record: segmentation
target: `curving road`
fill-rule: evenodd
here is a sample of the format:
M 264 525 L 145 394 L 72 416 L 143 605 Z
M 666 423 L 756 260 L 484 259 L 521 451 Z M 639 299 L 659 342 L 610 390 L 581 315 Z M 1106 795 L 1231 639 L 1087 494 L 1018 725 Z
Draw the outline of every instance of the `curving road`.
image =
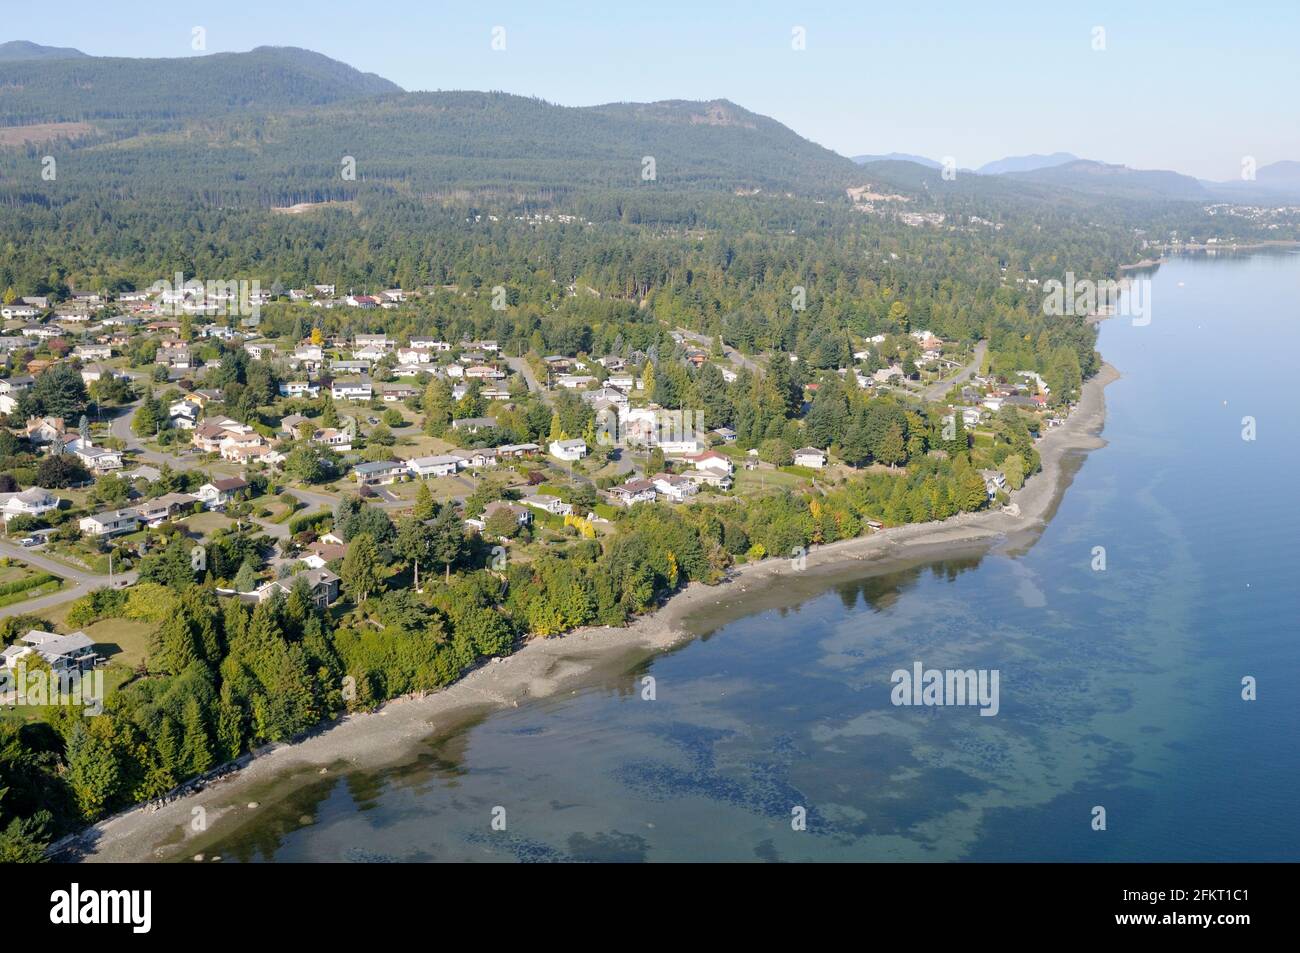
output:
M 0 618 L 40 611 L 79 597 L 94 589 L 109 586 L 110 576 L 94 575 L 53 560 L 29 549 L 0 541 L 0 555 L 19 561 L 62 577 L 65 581 L 65 587 L 57 592 L 37 598 L 18 602 L 0 608 Z M 137 572 L 114 573 L 110 580 L 114 583 L 134 583 L 137 578 Z
M 963 383 L 975 375 L 981 366 L 987 350 L 988 340 L 982 340 L 976 343 L 972 361 L 951 377 L 937 382 L 929 386 L 922 391 L 920 397 L 927 402 L 940 402 L 952 387 Z

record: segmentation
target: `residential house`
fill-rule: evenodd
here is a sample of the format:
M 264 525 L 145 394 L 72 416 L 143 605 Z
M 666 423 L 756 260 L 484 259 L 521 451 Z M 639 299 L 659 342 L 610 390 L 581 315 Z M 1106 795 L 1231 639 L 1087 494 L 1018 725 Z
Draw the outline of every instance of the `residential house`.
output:
M 352 436 L 348 431 L 331 428 L 324 428 L 314 432 L 311 438 L 311 442 L 339 452 L 349 452 L 352 448 Z
M 567 515 L 573 512 L 572 505 L 563 501 L 559 498 L 551 495 L 538 494 L 525 497 L 520 501 L 525 505 L 546 511 L 555 515 Z
M 280 382 L 278 389 L 281 396 L 292 398 L 314 398 L 319 395 L 320 385 L 305 381 Z
M 499 457 L 504 458 L 524 458 L 535 454 L 541 450 L 540 446 L 534 443 L 524 443 L 515 445 L 501 445 L 496 448 Z
M 666 456 L 691 456 L 703 453 L 708 448 L 700 438 L 693 438 L 668 439 L 660 440 L 658 444 Z
M 178 369 L 187 369 L 191 367 L 191 354 L 188 345 L 179 342 L 173 343 L 164 341 L 156 353 L 155 363 Z
M 139 517 L 135 509 L 119 509 L 102 512 L 82 518 L 77 525 L 83 534 L 99 537 L 105 537 L 134 532 L 139 528 Z
M 87 345 L 79 345 L 74 348 L 74 354 L 84 362 L 109 360 L 112 355 L 112 346 L 95 344 L 89 344 Z
M 282 418 L 280 422 L 280 431 L 284 434 L 287 439 L 296 439 L 298 435 L 298 430 L 301 424 L 306 423 L 312 423 L 314 428 L 314 422 L 302 415 L 296 414 L 289 414 Z
M 308 552 L 300 560 L 312 569 L 321 569 L 326 568 L 329 562 L 343 559 L 346 554 L 346 545 L 331 543 L 318 540 L 308 547 Z
M 406 466 L 411 474 L 420 478 L 447 476 L 455 474 L 462 464 L 462 458 L 456 455 L 438 455 L 414 458 L 406 460 Z
M 5 523 L 15 516 L 40 517 L 47 513 L 57 510 L 59 505 L 59 498 L 50 491 L 39 487 L 32 487 L 24 491 L 0 493 L 0 513 Z
M 410 398 L 419 396 L 421 392 L 419 388 L 410 385 L 400 384 L 391 384 L 389 385 L 381 385 L 380 395 L 383 402 L 394 403 Z
M 120 470 L 123 466 L 123 456 L 122 451 L 111 449 L 94 447 L 90 441 L 82 438 L 76 438 L 67 445 L 67 449 L 71 451 L 88 469 L 100 474 Z
M 198 425 L 198 421 L 201 410 L 201 406 L 187 397 L 179 401 L 172 403 L 169 407 L 169 419 L 173 427 L 181 429 L 194 430 Z
M 526 507 L 510 502 L 502 500 L 489 502 L 485 507 L 482 514 L 478 517 L 466 519 L 464 524 L 473 528 L 480 533 L 484 531 L 487 523 L 495 513 L 503 509 L 511 513 L 515 518 L 518 525 L 525 525 L 531 521 L 532 515 Z
M 28 419 L 26 426 L 23 433 L 31 443 L 38 445 L 52 443 L 62 438 L 66 431 L 66 425 L 62 419 L 51 417 L 33 417 Z
M 390 484 L 401 481 L 408 475 L 407 465 L 402 461 L 389 460 L 363 463 L 358 464 L 352 469 L 358 484 L 362 486 L 369 486 Z
M 548 448 L 551 455 L 563 460 L 572 462 L 581 459 L 587 455 L 588 449 L 584 439 L 569 439 L 551 441 Z
M 725 475 L 731 475 L 734 471 L 734 466 L 729 458 L 715 451 L 710 450 L 703 453 L 688 457 L 687 459 L 697 471 L 711 471 Z
M 135 507 L 135 511 L 140 520 L 149 526 L 156 526 L 179 515 L 183 515 L 192 509 L 198 498 L 194 495 L 179 493 L 169 493 L 155 499 L 147 501 Z
M 97 658 L 93 640 L 83 632 L 79 631 L 64 635 L 38 630 L 30 630 L 0 653 L 0 661 L 6 669 L 15 669 L 25 655 L 36 653 L 48 664 L 52 671 L 59 674 L 84 671 L 93 667 Z
M 331 397 L 337 400 L 370 401 L 373 396 L 371 381 L 367 378 L 360 378 L 356 379 L 337 379 L 332 382 L 331 389 Z
M 305 580 L 311 592 L 313 603 L 319 608 L 326 608 L 339 597 L 340 577 L 324 567 L 316 569 L 310 569 L 293 575 L 284 579 L 275 580 L 264 584 L 256 590 L 257 602 L 263 602 L 277 594 L 287 596 L 292 592 L 299 579 Z
M 823 469 L 827 463 L 827 454 L 818 448 L 806 447 L 794 451 L 794 465 L 814 469 Z
M 460 418 L 452 420 L 452 426 L 454 430 L 462 430 L 469 433 L 475 433 L 482 429 L 495 428 L 497 425 L 497 418 L 493 417 L 478 417 L 476 418 Z
M 650 478 L 656 492 L 674 503 L 681 503 L 698 493 L 698 486 L 686 477 L 665 473 L 659 473 Z
M 657 495 L 655 485 L 651 481 L 643 479 L 632 479 L 621 485 L 610 488 L 607 493 L 612 502 L 625 507 L 630 507 L 639 502 L 654 502 Z
M 249 482 L 241 477 L 229 477 L 215 480 L 205 484 L 197 490 L 197 497 L 209 509 L 218 509 L 237 499 L 239 495 L 250 486 Z

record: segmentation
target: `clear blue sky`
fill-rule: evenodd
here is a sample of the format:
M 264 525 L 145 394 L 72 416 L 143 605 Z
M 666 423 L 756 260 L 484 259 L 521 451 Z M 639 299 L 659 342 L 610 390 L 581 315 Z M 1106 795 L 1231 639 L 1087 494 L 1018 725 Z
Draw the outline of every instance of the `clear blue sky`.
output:
M 313 0 L 309 2 L 154 2 L 150 0 L 65 0 L 56 4 L 10 3 L 0 23 L 1 39 L 26 39 L 102 55 L 187 57 L 194 25 L 206 28 L 207 52 L 246 50 L 261 44 L 308 47 L 413 89 L 499 89 L 573 106 L 630 100 L 726 98 L 783 122 L 802 135 L 847 155 L 896 151 L 952 157 L 964 168 L 1009 154 L 1061 151 L 1142 168 L 1168 168 L 1208 178 L 1235 179 L 1247 154 L 1263 164 L 1286 158 L 1300 160 L 1300 0 L 1229 3 L 1179 2 L 997 2 L 719 3 L 646 0 L 623 2 L 442 3 L 435 0 Z M 505 27 L 505 51 L 491 50 L 493 27 Z M 806 29 L 806 50 L 792 50 L 792 29 Z M 1105 28 L 1105 51 L 1092 50 L 1094 27 Z

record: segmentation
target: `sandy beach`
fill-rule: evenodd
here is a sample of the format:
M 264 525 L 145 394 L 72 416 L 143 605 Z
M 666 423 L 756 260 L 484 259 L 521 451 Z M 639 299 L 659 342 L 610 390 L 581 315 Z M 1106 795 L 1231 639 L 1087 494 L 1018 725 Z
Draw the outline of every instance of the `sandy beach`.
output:
M 916 562 L 982 548 L 1039 531 L 1052 516 L 1073 472 L 1065 463 L 1075 455 L 1105 445 L 1100 435 L 1105 419 L 1104 388 L 1120 376 L 1109 364 L 1085 385 L 1078 405 L 1065 423 L 1045 434 L 1038 444 L 1043 469 L 1011 496 L 1012 507 L 890 529 L 810 549 L 802 567 L 783 557 L 739 567 L 720 585 L 693 584 L 666 601 L 657 611 L 624 628 L 588 627 L 557 638 L 532 640 L 512 656 L 483 665 L 452 686 L 424 697 L 396 699 L 376 712 L 349 716 L 322 728 L 298 743 L 269 746 L 242 760 L 239 769 L 161 807 L 139 807 L 107 819 L 57 846 L 56 858 L 106 862 L 165 861 L 201 856 L 215 860 L 203 847 L 236 828 L 308 777 L 401 763 L 429 736 L 452 730 L 491 711 L 575 690 L 602 676 L 627 670 L 653 655 L 694 637 L 689 618 L 707 609 L 713 612 L 741 603 L 748 612 L 766 608 L 762 593 L 779 603 L 790 600 L 788 588 L 771 584 L 776 577 L 820 578 L 834 573 L 879 574 Z M 203 816 L 203 830 L 194 830 L 196 813 Z

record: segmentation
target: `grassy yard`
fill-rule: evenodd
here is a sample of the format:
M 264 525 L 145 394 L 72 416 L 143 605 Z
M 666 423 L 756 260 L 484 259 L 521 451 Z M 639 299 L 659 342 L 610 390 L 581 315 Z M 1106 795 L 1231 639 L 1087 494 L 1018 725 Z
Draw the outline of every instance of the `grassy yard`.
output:
M 235 521 L 223 513 L 210 511 L 184 518 L 182 523 L 189 531 L 205 538 L 211 536 L 217 529 L 228 529 L 233 527 Z
M 115 664 L 132 669 L 138 665 L 148 653 L 151 634 L 155 626 L 149 622 L 112 618 L 102 620 L 82 629 L 94 642 L 96 650 Z
M 743 496 L 754 496 L 786 489 L 793 489 L 806 481 L 801 476 L 772 469 L 763 468 L 758 470 L 737 470 L 734 476 L 734 488 L 736 493 Z
M 4 560 L 8 565 L 0 566 L 0 606 L 14 605 L 36 597 L 54 592 L 63 587 L 63 580 L 55 575 L 12 560 Z

